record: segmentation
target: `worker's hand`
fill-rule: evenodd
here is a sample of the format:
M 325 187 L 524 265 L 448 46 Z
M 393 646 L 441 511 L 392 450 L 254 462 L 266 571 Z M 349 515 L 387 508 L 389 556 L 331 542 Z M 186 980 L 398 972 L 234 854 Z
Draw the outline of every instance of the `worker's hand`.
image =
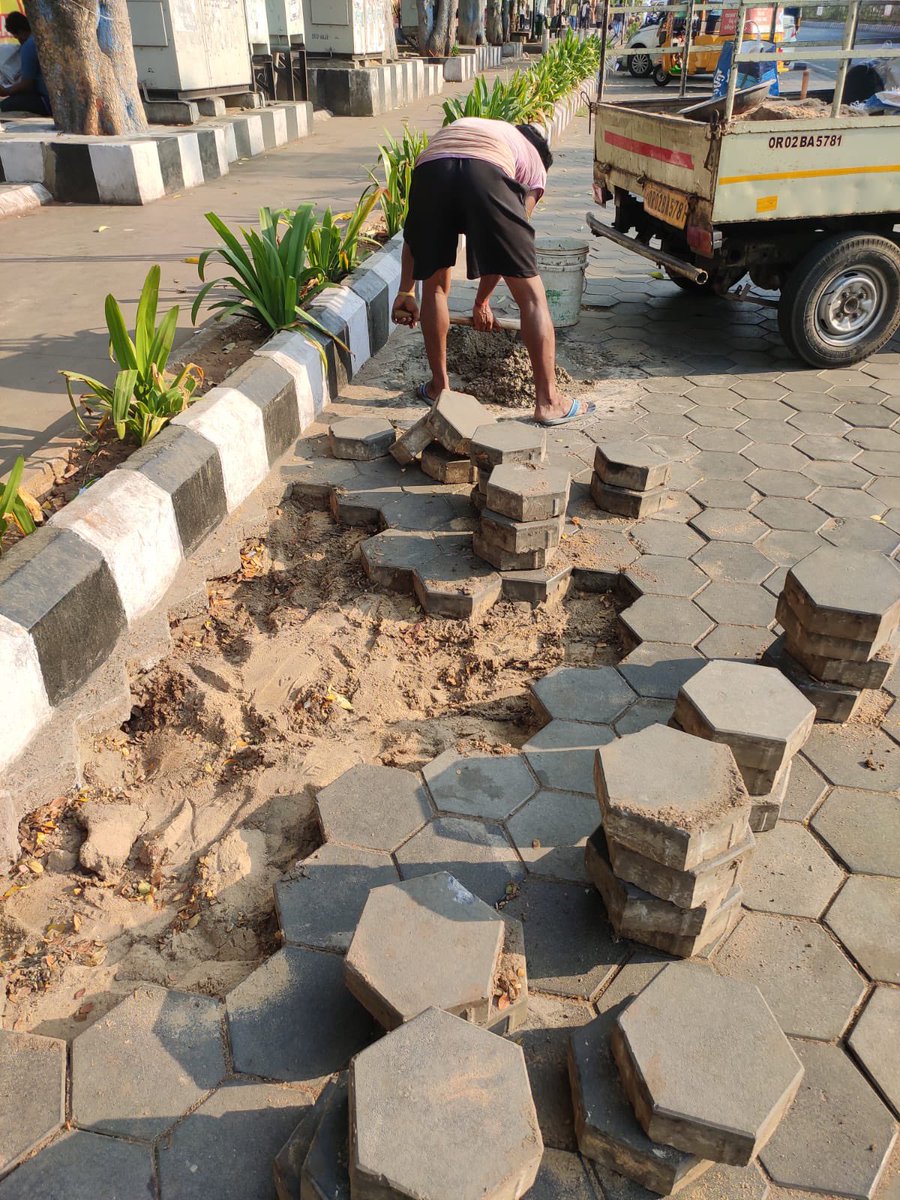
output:
M 395 324 L 415 328 L 419 321 L 420 311 L 415 295 L 410 293 L 401 293 L 395 299 L 392 310 L 392 319 Z
M 479 331 L 491 331 L 495 325 L 495 321 L 494 316 L 488 301 L 481 303 L 476 303 L 473 307 L 473 327 Z

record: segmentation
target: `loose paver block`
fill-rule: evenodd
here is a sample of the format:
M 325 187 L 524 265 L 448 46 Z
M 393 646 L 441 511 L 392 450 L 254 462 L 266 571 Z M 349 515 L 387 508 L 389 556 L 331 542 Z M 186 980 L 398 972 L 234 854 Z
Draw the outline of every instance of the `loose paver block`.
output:
M 472 537 L 472 549 L 475 555 L 500 572 L 517 572 L 549 569 L 556 553 L 557 547 L 517 552 L 502 549 L 493 541 L 483 536 L 479 529 Z
M 723 973 L 758 985 L 785 1032 L 792 1035 L 827 1040 L 839 1037 L 849 1021 L 866 988 L 865 981 L 821 925 L 811 921 L 757 912 L 748 912 L 715 957 L 716 968 Z
M 682 684 L 705 665 L 705 659 L 698 651 L 687 646 L 663 642 L 643 642 L 622 659 L 618 669 L 633 689 L 642 697 L 674 700 Z
M 76 1124 L 100 1132 L 127 1136 L 152 1141 L 224 1078 L 226 1069 L 222 1040 L 223 1005 L 210 997 L 172 991 L 144 985 L 75 1039 L 72 1048 L 72 1111 Z
M 483 900 L 493 905 L 506 896 L 525 875 L 525 870 L 500 826 L 454 817 L 442 817 L 434 820 L 397 851 L 396 856 L 402 878 L 409 879 L 440 870 L 447 871 Z
M 619 620 L 628 644 L 633 647 L 644 641 L 659 642 L 663 641 L 693 646 L 713 629 L 713 622 L 693 601 L 683 598 L 654 595 L 643 595 L 619 614 Z
M 423 767 L 423 776 L 438 810 L 461 815 L 503 820 L 537 791 L 537 785 L 523 758 L 518 755 L 499 756 L 485 755 L 465 756 L 450 748 Z
M 544 787 L 567 792 L 579 792 L 594 796 L 593 774 L 595 749 L 614 740 L 615 734 L 609 726 L 557 719 L 551 721 L 534 735 L 523 745 L 522 750 L 532 770 Z
M 874 980 L 896 984 L 900 983 L 900 944 L 896 935 L 900 926 L 900 879 L 854 874 L 847 881 L 828 911 L 825 921 L 865 972 Z
M 602 442 L 595 451 L 594 470 L 603 482 L 610 485 L 639 492 L 645 492 L 664 487 L 668 482 L 671 469 L 670 459 L 644 442 Z
M 409 465 L 423 452 L 433 439 L 432 431 L 429 421 L 430 414 L 426 414 L 401 434 L 389 447 L 389 454 L 402 466 Z
M 758 839 L 755 853 L 751 862 L 743 873 L 744 905 L 751 909 L 805 917 L 818 918 L 845 879 L 844 874 L 813 835 L 801 824 L 794 822 L 781 822 L 766 835 Z
M 544 1150 L 521 1047 L 433 1007 L 356 1056 L 351 1066 L 350 1111 L 350 1176 L 354 1200 L 408 1200 L 416 1197 L 437 1200 L 517 1200 L 528 1191 L 536 1177 Z
M 785 592 L 806 629 L 813 633 L 834 637 L 868 642 L 875 650 L 887 640 L 900 618 L 900 572 L 892 561 L 875 552 L 854 551 L 836 547 L 822 547 L 790 568 L 785 583 Z
M 486 490 L 487 508 L 518 521 L 524 522 L 546 520 L 564 515 L 568 501 L 570 478 L 568 472 L 548 464 L 524 463 L 497 466 L 491 471 Z
M 396 437 L 394 426 L 386 419 L 375 417 L 353 417 L 338 421 L 330 426 L 328 434 L 329 449 L 335 458 L 359 461 L 369 461 L 387 455 Z
M 854 872 L 900 878 L 900 797 L 886 793 L 839 788 L 832 791 L 816 813 L 811 823 L 817 834 L 824 839 L 839 858 Z
M 519 853 L 531 873 L 553 878 L 578 882 L 587 880 L 584 864 L 584 846 L 597 821 L 597 805 L 592 796 L 557 791 L 541 790 L 507 822 L 508 830 Z
M 373 1027 L 368 1015 L 344 987 L 342 959 L 337 955 L 287 946 L 276 953 L 227 995 L 226 1003 L 235 1070 L 241 1073 L 286 1081 L 313 1081 L 344 1067 L 351 1056 L 367 1043 Z
M 0 1030 L 0 1172 L 7 1171 L 37 1145 L 57 1130 L 65 1120 L 66 1043 L 60 1040 L 23 1032 Z
M 55 1141 L 0 1182 L 0 1200 L 156 1200 L 150 1147 L 83 1131 L 73 1131 Z M 187 1192 L 182 1192 L 179 1200 L 194 1200 Z
M 838 684 L 821 682 L 809 674 L 789 653 L 785 634 L 771 642 L 763 649 L 760 657 L 763 665 L 774 667 L 782 672 L 803 694 L 815 706 L 818 722 L 846 722 L 862 704 L 862 694 L 859 690 Z M 811 738 L 816 734 L 815 728 Z
M 823 682 L 840 684 L 859 689 L 879 689 L 884 683 L 897 657 L 897 647 L 895 637 L 877 651 L 869 661 L 862 663 L 807 653 L 803 644 L 792 641 L 790 651 L 793 658 L 814 678 Z
M 531 993 L 528 999 L 528 1012 L 513 1038 L 523 1049 L 540 1126 L 545 1145 L 569 1151 L 577 1151 L 567 1062 L 567 1050 L 570 1031 L 591 1021 L 596 1014 L 588 1004 L 567 998 Z
M 682 871 L 697 867 L 706 860 L 727 851 L 747 837 L 750 802 L 729 747 L 697 739 L 665 726 L 652 726 L 598 750 L 595 771 L 597 793 L 607 836 L 668 867 Z
M 755 1162 L 744 1169 L 715 1163 L 696 1183 L 690 1185 L 680 1193 L 681 1200 L 776 1200 L 767 1180 Z M 594 1169 L 597 1178 L 603 1190 L 603 1200 L 656 1200 L 656 1194 L 630 1181 L 623 1175 L 598 1164 Z M 778 1196 L 777 1200 L 800 1200 L 800 1197 Z
M 351 768 L 317 794 L 316 805 L 320 823 L 326 839 L 375 850 L 392 851 L 421 827 L 431 815 L 424 789 L 414 773 L 394 768 L 375 765 L 360 765 Z
M 422 453 L 420 460 L 420 467 L 425 474 L 439 482 L 450 485 L 461 485 L 476 483 L 476 469 L 469 458 L 453 454 L 436 443 L 432 443 Z
M 803 619 L 786 589 L 787 577 L 785 589 L 777 599 L 776 614 L 778 622 L 785 631 L 785 645 L 789 654 L 795 646 L 800 649 L 806 657 L 829 657 L 864 664 L 872 657 L 878 647 L 874 647 L 869 641 L 834 636 L 813 632 L 803 624 Z
M 469 454 L 472 461 L 479 470 L 488 473 L 495 467 L 504 464 L 542 461 L 545 453 L 545 432 L 535 425 L 513 420 L 506 420 L 481 426 L 476 430 L 471 440 Z
M 666 505 L 670 494 L 666 488 L 660 487 L 645 491 L 640 491 L 605 483 L 596 472 L 592 476 L 590 486 L 591 495 L 597 507 L 603 511 L 622 517 L 635 518 L 647 516 L 657 512 Z
M 344 952 L 349 946 L 360 915 L 370 890 L 398 880 L 398 873 L 388 853 L 328 842 L 301 862 L 275 885 L 275 900 L 281 929 L 286 943 Z
M 683 685 L 676 700 L 675 719 L 680 727 L 688 733 L 730 746 L 750 795 L 770 792 L 775 786 L 777 778 L 810 735 L 816 716 L 814 707 L 793 684 L 774 668 L 731 661 L 715 661 L 706 666 Z
M 435 1006 L 483 1026 L 493 1025 L 503 1016 L 496 1007 L 495 994 L 506 932 L 504 918 L 444 871 L 372 890 L 344 964 L 347 987 L 384 1027 L 390 1030 Z
M 465 393 L 443 390 L 426 418 L 432 438 L 450 452 L 468 456 L 471 440 L 479 428 L 493 422 L 494 418 L 475 397 Z
M 301 1193 L 301 1178 L 302 1168 L 314 1136 L 321 1122 L 323 1112 L 336 1086 L 336 1081 L 332 1080 L 325 1085 L 315 1104 L 305 1110 L 301 1119 L 273 1160 L 272 1169 L 277 1200 L 298 1200 Z
M 625 1090 L 648 1137 L 692 1153 L 737 1166 L 747 1165 L 773 1133 L 797 1092 L 804 1070 L 757 987 L 719 976 L 696 964 L 668 964 L 616 1019 L 610 1042 Z
M 561 719 L 599 724 L 606 724 L 617 718 L 635 698 L 635 694 L 616 669 L 611 667 L 582 668 L 559 666 L 529 686 L 535 710 L 547 720 Z
M 349 1157 L 349 1084 L 347 1072 L 342 1072 L 317 1103 L 318 1121 L 301 1168 L 301 1183 L 299 1197 L 307 1197 L 311 1200 L 350 1200 Z
M 632 883 L 643 891 L 686 909 L 703 904 L 713 907 L 719 906 L 735 885 L 740 882 L 747 860 L 754 851 L 756 842 L 749 829 L 746 837 L 730 849 L 703 862 L 699 868 L 684 871 L 665 866 L 656 861 L 638 853 L 608 837 L 607 847 L 616 877 L 621 881 Z
M 900 991 L 879 985 L 874 990 L 848 1041 L 850 1049 L 870 1075 L 896 1114 L 900 1115 L 900 1038 L 896 1035 L 900 1025 Z
M 559 545 L 561 533 L 561 519 L 557 518 L 541 521 L 519 522 L 486 508 L 481 511 L 480 540 L 495 548 L 511 554 L 521 554 L 535 551 L 555 549 Z
M 805 1068 L 804 1078 L 793 1106 L 761 1154 L 762 1164 L 777 1185 L 866 1200 L 871 1197 L 896 1137 L 896 1126 L 890 1113 L 841 1047 L 797 1040 L 791 1043 Z

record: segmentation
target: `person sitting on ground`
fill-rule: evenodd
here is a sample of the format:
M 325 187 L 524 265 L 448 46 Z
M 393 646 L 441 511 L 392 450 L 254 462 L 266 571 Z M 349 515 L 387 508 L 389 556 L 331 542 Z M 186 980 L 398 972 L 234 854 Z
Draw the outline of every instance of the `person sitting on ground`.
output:
M 11 12 L 6 19 L 6 30 L 21 44 L 19 77 L 11 83 L 0 86 L 0 96 L 6 97 L 0 101 L 0 112 L 26 112 L 44 116 L 51 115 L 49 96 L 41 70 L 33 37 L 27 17 L 18 12 Z
M 473 308 L 473 323 L 476 330 L 489 331 L 495 326 L 489 298 L 502 277 L 521 312 L 521 333 L 533 367 L 536 397 L 535 420 L 542 425 L 557 425 L 590 414 L 595 406 L 563 400 L 557 389 L 555 367 L 555 333 L 536 259 L 533 228 L 528 219 L 545 189 L 552 156 L 546 139 L 532 126 L 482 118 L 462 118 L 439 130 L 417 160 L 413 173 L 404 236 L 400 290 L 393 306 L 392 319 L 396 324 L 414 327 L 420 320 L 432 379 L 418 388 L 419 399 L 430 404 L 450 385 L 447 366 L 448 300 L 460 233 L 466 235 L 467 277 L 480 280 Z M 422 281 L 421 309 L 416 298 L 415 281 Z

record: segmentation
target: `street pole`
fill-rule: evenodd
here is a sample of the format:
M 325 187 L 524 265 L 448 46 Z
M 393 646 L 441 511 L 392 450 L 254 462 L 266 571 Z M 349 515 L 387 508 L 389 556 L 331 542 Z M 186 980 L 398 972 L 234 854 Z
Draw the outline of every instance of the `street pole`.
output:
M 680 83 L 680 94 L 683 98 L 686 93 L 689 63 L 693 37 L 694 0 L 688 0 L 686 22 L 685 38 L 683 50 L 681 78 Z
M 598 103 L 602 101 L 604 96 L 605 73 L 607 56 L 607 52 L 610 0 L 603 0 L 603 11 L 601 37 L 601 53 L 598 78 L 597 97 Z

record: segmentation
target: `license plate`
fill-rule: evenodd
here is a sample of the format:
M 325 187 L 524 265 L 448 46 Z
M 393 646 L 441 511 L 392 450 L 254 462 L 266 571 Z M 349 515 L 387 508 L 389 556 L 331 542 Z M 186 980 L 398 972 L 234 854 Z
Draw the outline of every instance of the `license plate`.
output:
M 645 211 L 650 214 L 678 228 L 684 228 L 688 214 L 688 198 L 682 194 L 659 185 L 647 183 L 644 188 L 643 195 Z

